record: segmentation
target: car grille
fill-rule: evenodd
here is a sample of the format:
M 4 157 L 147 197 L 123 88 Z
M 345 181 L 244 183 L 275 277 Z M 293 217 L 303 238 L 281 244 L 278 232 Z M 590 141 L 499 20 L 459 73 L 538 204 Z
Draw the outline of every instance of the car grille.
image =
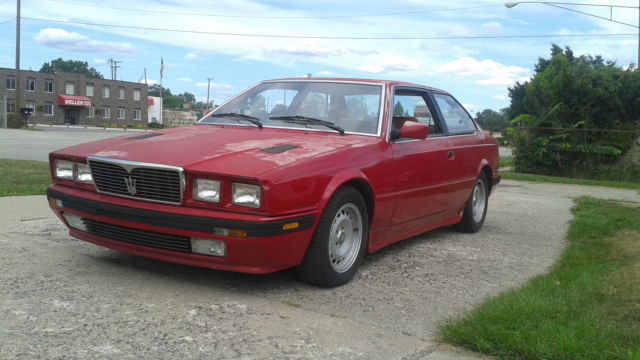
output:
M 191 243 L 189 237 L 161 233 L 119 226 L 84 218 L 83 220 L 88 232 L 94 235 L 117 241 L 160 249 L 180 252 L 191 253 Z
M 117 195 L 125 197 L 165 203 L 181 204 L 183 175 L 180 169 L 162 165 L 142 164 L 120 161 L 96 160 L 90 158 L 89 162 L 94 182 L 98 191 L 102 193 Z

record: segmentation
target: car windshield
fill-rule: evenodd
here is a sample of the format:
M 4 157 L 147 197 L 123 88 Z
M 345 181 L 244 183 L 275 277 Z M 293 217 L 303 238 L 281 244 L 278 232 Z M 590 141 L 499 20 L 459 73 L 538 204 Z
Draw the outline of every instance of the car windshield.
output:
M 265 127 L 312 129 L 323 131 L 337 132 L 336 127 L 347 133 L 377 135 L 379 130 L 381 96 L 383 87 L 379 85 L 313 81 L 291 81 L 289 82 L 266 82 L 259 84 L 229 101 L 201 120 L 200 124 L 229 124 L 247 126 L 253 126 L 249 122 L 238 120 L 239 115 L 255 118 Z

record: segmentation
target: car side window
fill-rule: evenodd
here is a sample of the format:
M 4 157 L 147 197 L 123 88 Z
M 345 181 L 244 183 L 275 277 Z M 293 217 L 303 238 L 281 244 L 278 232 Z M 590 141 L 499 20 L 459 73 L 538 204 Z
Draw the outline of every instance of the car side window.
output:
M 429 125 L 429 136 L 442 133 L 441 128 L 437 123 L 432 115 L 431 111 L 428 106 L 424 96 L 417 92 L 411 92 L 399 91 L 395 93 L 393 111 L 392 126 L 399 130 L 406 121 L 414 121 Z
M 476 127 L 471 118 L 461 105 L 452 97 L 448 95 L 435 93 L 437 94 L 433 94 L 435 101 L 439 109 L 445 123 L 450 134 L 459 134 L 472 133 L 476 131 Z

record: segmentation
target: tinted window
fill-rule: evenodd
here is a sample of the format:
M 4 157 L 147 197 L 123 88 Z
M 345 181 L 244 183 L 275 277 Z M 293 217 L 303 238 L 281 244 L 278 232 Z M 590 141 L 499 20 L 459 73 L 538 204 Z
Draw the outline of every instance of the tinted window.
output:
M 448 95 L 438 94 L 434 94 L 435 101 L 442 115 L 450 134 L 454 134 L 471 133 L 476 131 L 476 128 L 471 118 L 458 102 L 452 97 Z

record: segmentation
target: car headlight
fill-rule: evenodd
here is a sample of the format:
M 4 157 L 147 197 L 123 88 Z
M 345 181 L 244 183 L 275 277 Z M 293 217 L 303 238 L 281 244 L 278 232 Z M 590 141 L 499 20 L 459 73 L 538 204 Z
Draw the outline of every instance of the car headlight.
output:
M 74 180 L 77 182 L 87 184 L 94 184 L 91 171 L 89 164 L 77 163 L 75 165 Z
M 260 197 L 261 193 L 260 186 L 240 183 L 233 183 L 232 188 L 232 204 L 243 206 L 255 208 L 260 208 Z
M 55 159 L 55 177 L 58 178 L 68 180 L 73 180 L 74 176 L 74 161 Z
M 215 203 L 219 203 L 220 199 L 220 181 L 207 179 L 195 179 L 193 187 L 193 199 L 201 201 Z

